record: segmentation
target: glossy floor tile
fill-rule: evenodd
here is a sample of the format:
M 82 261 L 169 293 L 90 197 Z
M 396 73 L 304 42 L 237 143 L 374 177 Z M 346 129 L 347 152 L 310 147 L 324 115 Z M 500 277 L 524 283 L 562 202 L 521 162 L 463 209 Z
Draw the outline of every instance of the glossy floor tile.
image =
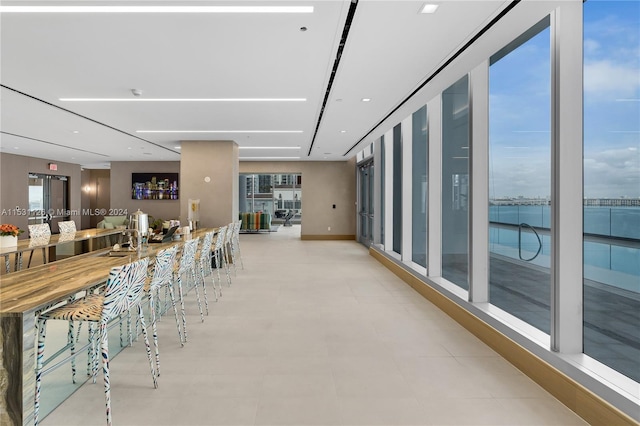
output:
M 193 294 L 186 297 L 189 341 L 182 349 L 178 343 L 172 314 L 158 322 L 161 364 L 158 390 L 152 387 L 142 338 L 111 361 L 112 409 L 114 425 L 558 425 L 579 425 L 585 422 L 370 257 L 366 248 L 352 241 L 300 241 L 298 225 L 269 234 L 241 234 L 241 246 L 245 268 L 232 277 L 232 287 L 223 286 L 223 297 L 217 302 L 210 301 L 210 313 L 202 324 Z M 105 423 L 103 389 L 100 376 L 97 384 L 86 383 L 42 422 L 43 426 L 100 425 Z

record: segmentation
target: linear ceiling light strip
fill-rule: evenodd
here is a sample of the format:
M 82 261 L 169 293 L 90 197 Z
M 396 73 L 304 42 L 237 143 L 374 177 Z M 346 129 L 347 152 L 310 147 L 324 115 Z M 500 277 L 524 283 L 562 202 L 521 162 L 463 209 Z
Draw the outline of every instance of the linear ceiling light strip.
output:
M 35 141 L 63 148 L 72 150 L 101 156 L 106 157 L 110 157 L 109 155 L 98 153 L 91 151 L 75 148 L 52 142 L 39 139 L 7 132 L 1 130 L 0 133 L 16 137 Z
M 340 41 L 327 87 L 318 118 L 316 126 L 307 156 L 310 156 L 312 151 L 321 122 L 329 97 L 332 85 L 339 65 L 342 53 L 344 49 L 350 28 L 357 6 L 358 0 L 352 0 L 350 6 Z
M 387 119 L 398 110 L 418 92 L 437 76 L 459 56 L 473 44 L 518 4 L 522 0 L 514 0 L 502 11 L 454 54 L 446 61 L 432 74 L 384 117 L 347 151 L 343 155 L 343 157 L 347 155 L 382 124 Z
M 46 101 L 36 97 L 12 88 L 7 86 L 3 84 L 0 84 L 0 87 L 14 92 L 47 105 L 58 109 L 74 115 L 78 117 L 82 118 L 94 123 L 105 127 L 128 136 L 142 141 L 175 154 L 179 154 L 179 152 L 173 150 L 140 137 L 129 133 L 93 119 L 59 106 Z
M 48 6 L 37 5 L 33 6 L 4 6 L 0 7 L 0 13 L 213 13 L 234 14 L 257 13 L 267 13 L 271 14 L 282 13 L 313 13 L 315 7 L 311 6 L 157 6 L 153 5 L 133 6 L 113 6 L 109 5 L 103 6 Z

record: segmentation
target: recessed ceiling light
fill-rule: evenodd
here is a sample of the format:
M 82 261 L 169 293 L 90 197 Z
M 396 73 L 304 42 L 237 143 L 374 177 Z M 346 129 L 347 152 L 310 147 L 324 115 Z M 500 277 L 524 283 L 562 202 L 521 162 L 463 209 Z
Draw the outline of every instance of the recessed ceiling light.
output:
M 341 130 L 340 133 L 345 133 L 348 131 L 345 130 Z
M 270 149 L 274 150 L 289 149 L 300 149 L 300 147 L 271 147 L 253 146 L 240 146 L 239 149 Z
M 176 149 L 180 150 L 181 148 L 181 146 L 175 146 L 174 149 Z
M 14 149 L 18 150 L 20 148 L 18 147 L 14 147 Z
M 420 13 L 425 14 L 430 14 L 435 13 L 435 12 L 439 6 L 440 5 L 427 3 L 425 4 L 424 4 L 420 11 Z
M 303 130 L 137 130 L 136 133 L 303 133 Z
M 314 6 L 1 6 L 0 13 L 313 13 Z
M 305 102 L 307 98 L 59 98 L 60 101 L 69 102 Z
M 133 148 L 131 147 L 126 148 L 129 150 L 130 150 Z
M 79 131 L 75 130 L 74 129 L 73 133 L 76 134 L 81 133 Z
M 364 102 L 369 102 L 372 100 L 369 98 L 362 98 L 361 101 Z

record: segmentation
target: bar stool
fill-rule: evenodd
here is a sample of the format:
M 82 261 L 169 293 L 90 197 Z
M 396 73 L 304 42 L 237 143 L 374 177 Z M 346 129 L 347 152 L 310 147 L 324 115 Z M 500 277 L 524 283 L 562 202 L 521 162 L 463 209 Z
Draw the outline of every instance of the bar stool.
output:
M 41 223 L 43 224 L 28 225 L 29 236 L 31 239 L 48 240 L 51 235 L 51 231 L 48 223 Z M 45 246 L 42 249 L 43 263 L 47 264 L 46 250 Z M 28 269 L 31 263 L 34 250 L 31 250 L 27 266 Z
M 241 268 L 244 269 L 240 247 L 239 234 L 240 228 L 241 230 L 242 221 L 241 219 L 234 223 L 234 230 L 232 240 L 232 249 L 234 265 L 235 265 L 235 254 L 237 251 L 241 264 Z
M 38 336 L 36 370 L 36 386 L 34 404 L 34 424 L 38 425 L 38 418 L 42 378 L 43 359 L 47 320 L 84 321 L 89 322 L 89 341 L 91 346 L 95 345 L 95 324 L 99 325 L 100 346 L 103 370 L 107 425 L 112 426 L 110 390 L 108 335 L 108 323 L 131 309 L 137 309 L 142 328 L 154 386 L 157 389 L 157 381 L 141 303 L 141 299 L 147 274 L 149 258 L 145 258 L 138 261 L 119 267 L 111 268 L 104 294 L 89 294 L 83 298 L 40 314 L 38 321 Z M 97 374 L 97 359 L 92 367 L 93 378 L 94 382 Z
M 207 315 L 209 314 L 206 287 L 206 277 L 210 275 L 212 271 L 211 266 L 211 246 L 215 232 L 211 231 L 206 233 L 204 237 L 199 251 L 197 252 L 195 260 L 199 267 L 200 277 L 202 283 Z M 215 287 L 215 280 L 213 280 L 214 293 L 216 302 L 218 299 Z
M 186 313 L 185 315 L 184 296 L 185 290 L 183 290 L 182 281 L 182 275 L 186 275 L 186 279 L 187 291 L 188 289 L 189 274 L 191 276 L 193 281 L 195 281 L 195 255 L 199 241 L 199 237 L 194 239 L 186 241 L 183 245 L 180 259 L 177 266 L 173 269 L 173 279 L 178 285 L 179 296 L 181 304 L 181 308 L 183 327 L 183 334 L 184 342 L 187 342 Z M 196 293 L 202 321 L 204 323 L 204 319 L 198 291 L 196 285 Z
M 232 244 L 234 228 L 234 222 L 228 224 L 225 237 L 224 249 L 225 255 L 225 267 L 229 276 L 229 280 L 231 279 L 229 274 L 230 270 L 229 262 L 234 263 L 232 249 Z M 235 269 L 235 263 L 234 266 Z
M 181 346 L 184 346 L 176 304 L 174 293 L 172 275 L 173 270 L 176 260 L 178 247 L 174 246 L 160 251 L 156 254 L 152 278 L 145 283 L 145 291 L 148 295 L 150 315 L 152 325 L 156 362 L 156 367 L 157 375 L 160 376 L 160 364 L 158 342 L 158 337 L 156 320 L 158 313 L 156 310 L 156 302 L 159 297 L 160 288 L 164 287 L 168 290 L 174 312 L 179 339 Z
M 221 281 L 220 268 L 222 267 L 222 263 L 226 264 L 224 247 L 226 238 L 226 234 L 227 226 L 223 226 L 218 229 L 216 236 L 215 244 L 214 249 L 214 256 L 216 268 L 220 290 L 220 295 L 222 295 L 221 291 L 222 287 Z M 227 269 L 227 281 L 229 287 L 231 284 L 230 278 Z
M 76 231 L 76 226 L 75 221 L 62 221 L 58 223 L 59 230 L 61 234 L 68 234 L 75 233 Z

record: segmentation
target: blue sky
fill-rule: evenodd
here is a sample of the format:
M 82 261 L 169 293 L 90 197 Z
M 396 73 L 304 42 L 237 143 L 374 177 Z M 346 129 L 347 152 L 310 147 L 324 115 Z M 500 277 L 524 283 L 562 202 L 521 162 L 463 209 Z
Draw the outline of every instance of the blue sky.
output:
M 589 0 L 584 5 L 584 175 L 585 197 L 640 197 L 640 59 L 640 0 L 624 1 Z M 545 197 L 550 194 L 550 127 L 549 29 L 546 29 L 490 67 L 490 193 L 492 197 L 512 196 Z

